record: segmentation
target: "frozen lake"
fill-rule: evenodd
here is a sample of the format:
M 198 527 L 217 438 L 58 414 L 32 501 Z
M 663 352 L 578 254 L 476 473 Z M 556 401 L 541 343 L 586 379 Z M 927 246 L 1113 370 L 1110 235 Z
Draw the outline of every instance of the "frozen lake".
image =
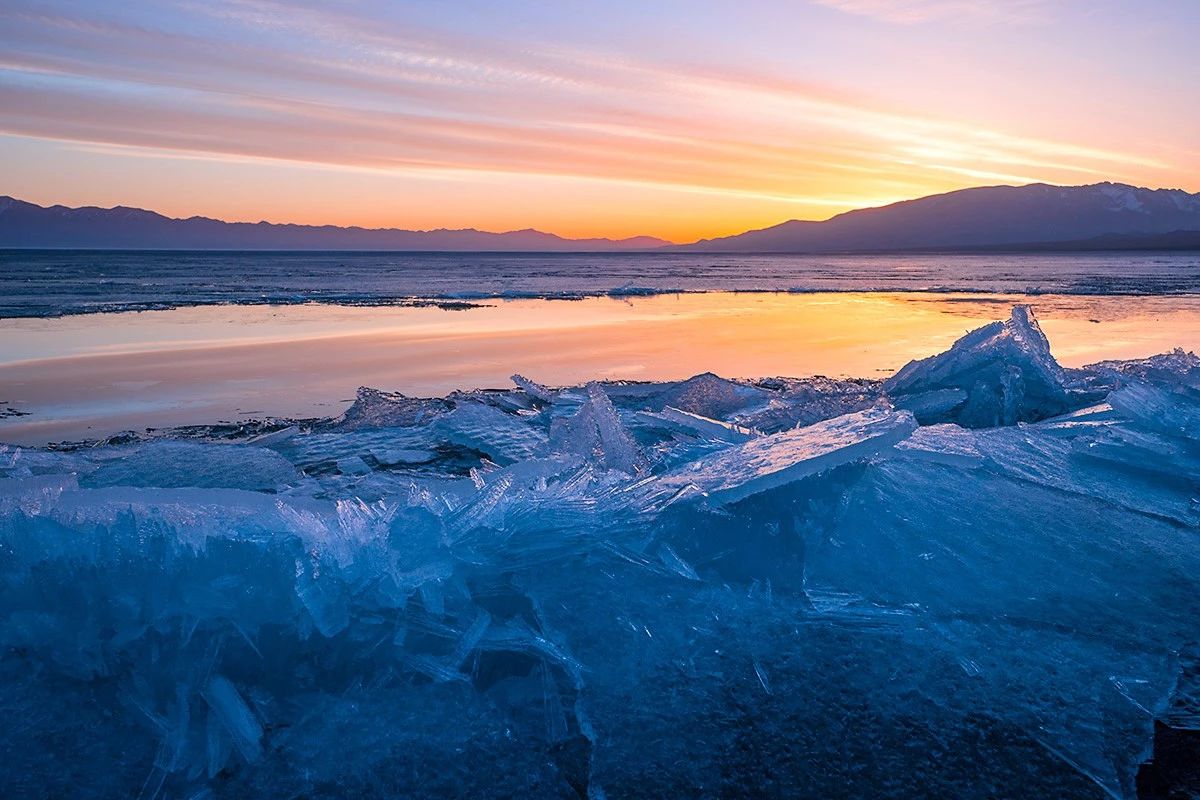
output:
M 1076 367 L 1103 359 L 1142 357 L 1174 348 L 1200 349 L 1200 297 L 1046 295 L 1038 296 L 943 293 L 704 293 L 623 297 L 598 296 L 571 301 L 536 299 L 494 300 L 464 310 L 392 306 L 363 307 L 325 304 L 196 306 L 157 311 L 0 319 L 0 410 L 0 441 L 30 443 L 99 437 L 125 430 L 276 416 L 309 417 L 340 414 L 362 384 L 417 396 L 440 396 L 454 390 L 508 386 L 515 371 L 556 386 L 596 379 L 669 380 L 709 371 L 728 377 L 803 376 L 886 377 L 909 361 L 945 349 L 967 330 L 1006 316 L 1012 303 L 1031 302 L 1061 364 Z

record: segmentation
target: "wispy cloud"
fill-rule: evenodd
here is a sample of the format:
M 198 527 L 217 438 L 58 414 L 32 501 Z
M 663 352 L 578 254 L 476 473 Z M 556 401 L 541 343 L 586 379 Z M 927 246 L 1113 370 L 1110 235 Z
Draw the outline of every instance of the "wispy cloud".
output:
M 1044 19 L 1047 8 L 1047 0 L 814 0 L 817 4 L 849 13 L 878 19 L 897 24 L 913 24 L 934 21 L 1008 22 L 1027 22 Z

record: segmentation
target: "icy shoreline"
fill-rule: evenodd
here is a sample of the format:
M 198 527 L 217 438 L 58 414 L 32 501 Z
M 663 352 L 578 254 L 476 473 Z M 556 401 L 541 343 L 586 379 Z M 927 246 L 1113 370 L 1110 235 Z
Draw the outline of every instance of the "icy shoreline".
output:
M 420 399 L 365 388 L 343 416 L 288 425 L 169 431 L 61 450 L 0 447 L 0 703 L 19 723 L 1 735 L 10 765 L 0 773 L 5 795 L 52 794 L 88 785 L 96 796 L 340 796 L 357 794 L 573 797 L 756 795 L 1129 797 L 1176 777 L 1200 720 L 1200 358 L 1185 352 L 1064 370 L 1027 307 L 1016 307 L 1011 317 L 968 334 L 945 353 L 912 363 L 887 380 L 727 380 L 708 374 L 673 383 L 597 383 L 557 389 L 514 375 L 515 388 Z M 71 752 L 70 775 L 55 766 Z

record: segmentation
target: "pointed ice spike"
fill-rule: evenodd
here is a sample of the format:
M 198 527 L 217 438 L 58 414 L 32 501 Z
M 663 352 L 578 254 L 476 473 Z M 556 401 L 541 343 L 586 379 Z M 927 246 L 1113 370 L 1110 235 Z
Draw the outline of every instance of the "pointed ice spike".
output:
M 645 460 L 640 451 L 627 432 L 607 394 L 598 383 L 592 382 L 587 385 L 589 400 L 603 450 L 603 459 L 606 467 L 635 475 L 645 467 Z

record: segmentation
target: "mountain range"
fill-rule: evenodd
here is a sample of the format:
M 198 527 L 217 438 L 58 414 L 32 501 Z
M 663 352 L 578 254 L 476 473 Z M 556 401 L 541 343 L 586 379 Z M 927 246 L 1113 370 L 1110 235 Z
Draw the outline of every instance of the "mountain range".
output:
M 569 239 L 531 229 L 498 233 L 470 229 L 422 231 L 266 223 L 225 222 L 203 217 L 177 219 L 137 208 L 47 207 L 0 196 L 0 248 L 477 251 L 565 252 L 641 251 L 751 253 L 827 253 L 850 252 L 1048 250 L 1200 249 L 1200 195 L 1174 189 L 1149 189 L 1107 182 L 1074 187 L 1039 184 L 972 188 L 843 213 L 823 221 L 792 220 L 764 229 L 681 245 L 646 236 L 623 239 Z
M 288 224 L 229 222 L 198 216 L 184 219 L 171 218 L 148 210 L 119 206 L 115 208 L 40 206 L 3 195 L 0 199 L 0 248 L 290 250 L 467 251 L 559 252 L 564 251 L 610 251 L 654 249 L 670 243 L 650 236 L 624 239 L 570 239 L 530 229 L 498 233 L 469 229 L 424 231 Z
M 1200 195 L 1174 189 L 1149 189 L 1108 182 L 1074 187 L 1039 184 L 971 188 L 873 208 L 850 211 L 820 222 L 795 220 L 734 236 L 700 241 L 679 249 L 709 252 L 763 252 L 812 253 L 926 250 L 1023 249 L 1058 249 L 1064 242 L 1080 249 L 1126 249 L 1130 247 L 1176 246 L 1180 242 L 1197 242 L 1191 233 L 1200 232 Z

